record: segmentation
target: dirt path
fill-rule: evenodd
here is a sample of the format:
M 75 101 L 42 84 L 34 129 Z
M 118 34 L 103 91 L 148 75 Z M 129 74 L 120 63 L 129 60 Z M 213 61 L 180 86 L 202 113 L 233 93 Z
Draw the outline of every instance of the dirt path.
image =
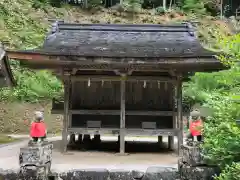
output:
M 54 170 L 60 171 L 64 171 L 74 169 L 87 169 L 91 168 L 98 169 L 112 169 L 139 170 L 144 171 L 150 166 L 157 166 L 176 167 L 177 161 L 177 156 L 172 152 L 155 152 L 153 153 L 149 152 L 145 152 L 131 153 L 126 156 L 121 156 L 113 152 L 106 152 L 92 151 L 88 152 L 78 151 L 71 151 L 67 154 L 62 154 L 60 151 L 60 141 L 61 137 L 53 137 L 48 140 L 53 141 L 54 145 L 52 168 Z M 18 161 L 18 155 L 20 147 L 26 146 L 28 141 L 27 140 L 19 142 L 5 146 L 0 148 L 0 168 L 5 169 L 12 169 L 16 170 L 19 168 Z M 145 147 L 149 148 L 154 147 L 150 144 L 146 144 Z M 104 137 L 103 139 L 105 139 L 110 141 L 114 139 Z M 147 141 L 154 141 L 152 138 Z M 142 143 L 141 147 L 144 147 Z M 147 139 L 145 137 L 145 142 Z M 132 140 L 134 141 L 134 137 Z

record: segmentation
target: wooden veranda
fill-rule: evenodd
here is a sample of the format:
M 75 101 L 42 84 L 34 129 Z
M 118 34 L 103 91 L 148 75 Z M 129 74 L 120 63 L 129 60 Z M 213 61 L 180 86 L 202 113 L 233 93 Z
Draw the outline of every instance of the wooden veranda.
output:
M 217 71 L 225 68 L 215 57 L 214 53 L 203 48 L 200 44 L 191 25 L 187 23 L 175 25 L 140 25 L 106 24 L 72 24 L 61 22 L 57 22 L 53 24 L 51 32 L 47 36 L 43 46 L 38 49 L 18 51 L 14 50 L 8 50 L 7 54 L 9 58 L 20 60 L 22 64 L 35 69 L 50 69 L 64 82 L 64 101 L 60 103 L 53 102 L 53 112 L 64 114 L 63 129 L 62 137 L 63 151 L 67 151 L 67 136 L 72 133 L 87 134 L 114 134 L 119 135 L 120 143 L 120 153 L 125 153 L 125 148 L 124 136 L 128 135 L 152 135 L 160 137 L 164 135 L 168 135 L 172 145 L 173 143 L 173 137 L 178 136 L 178 150 L 183 141 L 183 129 L 182 84 L 184 80 L 187 80 L 192 73 L 200 71 L 205 72 Z

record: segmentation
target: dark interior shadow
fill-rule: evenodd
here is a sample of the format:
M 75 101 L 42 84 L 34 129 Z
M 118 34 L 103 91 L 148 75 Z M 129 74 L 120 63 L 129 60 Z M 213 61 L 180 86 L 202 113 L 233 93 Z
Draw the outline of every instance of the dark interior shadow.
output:
M 170 150 L 169 150 L 166 143 L 162 143 L 162 144 L 155 142 L 146 142 L 126 141 L 125 144 L 125 152 L 128 153 L 169 153 L 172 151 Z M 68 146 L 68 151 L 82 151 L 82 152 L 86 151 L 93 152 L 93 151 L 100 152 L 105 152 L 118 153 L 119 151 L 119 143 L 116 141 L 102 141 L 99 143 L 93 143 L 93 142 L 82 144 L 84 143 L 79 144 L 71 145 L 73 146 Z M 54 148 L 54 150 L 59 151 L 61 151 L 61 140 L 57 141 L 55 141 L 53 142 Z

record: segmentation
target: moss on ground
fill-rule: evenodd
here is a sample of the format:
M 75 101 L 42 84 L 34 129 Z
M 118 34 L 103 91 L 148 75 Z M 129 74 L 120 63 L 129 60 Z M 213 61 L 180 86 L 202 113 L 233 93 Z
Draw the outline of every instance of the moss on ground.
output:
M 19 141 L 19 139 L 15 139 L 10 137 L 9 136 L 0 134 L 0 144 L 5 144 L 14 142 Z

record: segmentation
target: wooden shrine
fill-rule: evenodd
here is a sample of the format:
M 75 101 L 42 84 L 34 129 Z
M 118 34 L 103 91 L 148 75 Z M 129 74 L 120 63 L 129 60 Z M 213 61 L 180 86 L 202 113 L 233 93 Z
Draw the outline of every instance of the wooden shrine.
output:
M 172 147 L 174 135 L 178 137 L 178 150 L 183 142 L 183 128 L 182 85 L 183 81 L 188 79 L 194 72 L 209 72 L 221 70 L 225 67 L 215 58 L 216 54 L 203 48 L 200 44 L 195 34 L 193 27 L 188 23 L 172 25 L 163 25 L 113 24 L 72 24 L 61 22 L 55 22 L 52 26 L 51 32 L 47 35 L 43 46 L 37 49 L 29 50 L 8 50 L 7 54 L 9 58 L 20 60 L 22 64 L 34 69 L 49 69 L 64 82 L 64 98 L 62 102 L 53 101 L 53 113 L 63 114 L 64 118 L 62 138 L 63 151 L 67 151 L 67 136 L 72 133 L 101 135 L 106 134 L 113 134 L 119 136 L 120 146 L 120 153 L 125 153 L 125 148 L 124 136 L 129 135 L 156 136 L 169 136 L 170 145 Z

